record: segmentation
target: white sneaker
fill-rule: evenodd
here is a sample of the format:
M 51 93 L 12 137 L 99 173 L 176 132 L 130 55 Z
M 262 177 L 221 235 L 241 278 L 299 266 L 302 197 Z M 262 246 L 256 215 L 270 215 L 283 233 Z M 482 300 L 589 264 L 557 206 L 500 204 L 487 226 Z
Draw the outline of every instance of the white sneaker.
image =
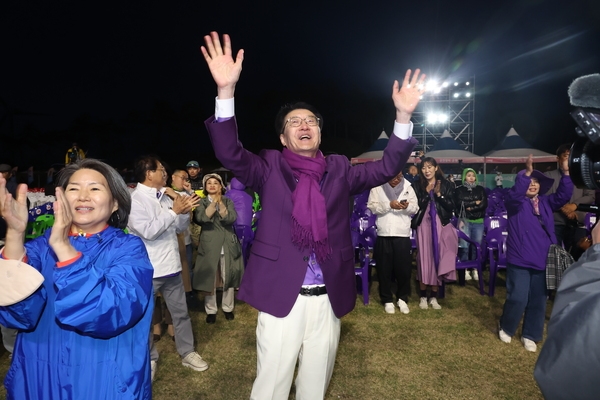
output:
M 471 276 L 471 273 L 467 270 L 465 270 L 465 281 L 469 281 L 473 279 Z
M 536 352 L 537 350 L 537 346 L 535 342 L 531 340 L 524 337 L 522 337 L 521 340 L 522 344 L 523 343 L 525 350 L 529 351 L 530 352 Z
M 438 303 L 437 300 L 437 298 L 433 297 L 431 299 L 430 297 L 429 303 L 433 309 L 434 309 L 438 310 L 442 308 Z
M 208 365 L 197 352 L 191 352 L 183 358 L 182 363 L 183 366 L 188 367 L 197 371 L 203 371 L 208 369 Z
M 393 303 L 385 303 L 384 306 L 385 313 L 390 314 L 394 314 L 395 312 L 395 308 Z
M 420 298 L 419 307 L 422 309 L 428 309 L 427 299 L 426 297 L 422 297 Z
M 155 374 L 157 365 L 157 362 L 153 360 L 151 360 L 151 382 L 154 382 L 155 378 Z
M 507 343 L 511 343 L 511 336 L 510 336 L 505 332 L 501 329 L 499 329 L 499 337 L 502 342 Z
M 407 303 L 400 299 L 397 302 L 397 304 L 402 314 L 407 314 L 409 313 L 409 309 Z
M 479 279 L 478 273 L 477 270 L 473 270 L 472 273 L 472 279 L 478 281 Z

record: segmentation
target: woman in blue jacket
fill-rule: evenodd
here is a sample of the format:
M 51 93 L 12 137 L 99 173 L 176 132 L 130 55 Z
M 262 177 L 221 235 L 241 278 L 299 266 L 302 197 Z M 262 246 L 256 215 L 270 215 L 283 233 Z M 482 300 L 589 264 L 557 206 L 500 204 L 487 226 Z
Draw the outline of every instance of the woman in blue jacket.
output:
M 5 181 L 0 177 L 0 211 L 8 226 L 5 246 L 1 254 L 2 259 L 21 260 L 39 271 L 44 277 L 43 284 L 22 301 L 0 308 L 0 324 L 19 330 L 11 365 L 4 382 L 9 399 L 151 399 L 151 387 L 148 339 L 152 314 L 152 280 L 153 270 L 141 239 L 121 231 L 127 224 L 131 201 L 125 183 L 113 168 L 97 160 L 86 159 L 66 167 L 59 179 L 54 206 L 55 224 L 42 236 L 24 245 L 24 237 L 28 216 L 26 204 L 27 186 L 19 185 L 16 201 L 6 194 Z
M 507 258 L 507 295 L 500 320 L 499 339 L 506 343 L 510 343 L 512 337 L 516 332 L 520 321 L 524 314 L 521 340 L 526 350 L 534 352 L 538 349 L 535 343 L 542 339 L 545 316 L 546 300 L 546 261 L 550 245 L 556 243 L 553 213 L 569 201 L 573 190 L 573 185 L 569 176 L 568 159 L 561 162 L 563 174 L 556 192 L 547 196 L 543 195 L 552 187 L 553 180 L 539 171 L 533 169 L 533 156 L 529 155 L 525 169 L 517 174 L 514 185 L 508 193 L 505 202 L 508 215 Z

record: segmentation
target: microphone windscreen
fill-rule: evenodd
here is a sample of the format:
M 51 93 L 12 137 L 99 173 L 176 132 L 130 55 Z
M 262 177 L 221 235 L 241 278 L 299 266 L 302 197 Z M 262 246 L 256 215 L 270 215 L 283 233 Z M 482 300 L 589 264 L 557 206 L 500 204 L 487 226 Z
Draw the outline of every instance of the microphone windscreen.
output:
M 573 81 L 568 90 L 570 101 L 573 106 L 581 107 L 600 108 L 600 74 L 592 74 L 577 78 Z

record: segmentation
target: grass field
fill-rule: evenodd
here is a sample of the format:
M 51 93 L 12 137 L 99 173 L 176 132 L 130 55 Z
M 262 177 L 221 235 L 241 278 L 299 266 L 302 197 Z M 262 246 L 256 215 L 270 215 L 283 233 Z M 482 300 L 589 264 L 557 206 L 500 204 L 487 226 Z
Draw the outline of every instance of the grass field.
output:
M 355 310 L 342 319 L 341 339 L 335 368 L 326 399 L 337 399 L 543 399 L 533 377 L 533 370 L 538 354 L 525 351 L 520 342 L 518 333 L 511 344 L 504 344 L 497 338 L 497 326 L 505 295 L 504 279 L 501 275 L 495 297 L 480 296 L 473 280 L 464 287 L 448 284 L 445 299 L 440 300 L 443 310 L 422 310 L 418 308 L 418 297 L 414 292 L 409 302 L 410 314 L 385 314 L 379 302 L 376 282 L 372 283 L 369 306 L 362 305 L 362 296 L 358 296 Z M 160 357 L 153 393 L 156 400 L 178 399 L 213 400 L 248 399 L 256 370 L 255 332 L 257 311 L 242 302 L 236 302 L 235 321 L 226 321 L 220 310 L 215 325 L 206 325 L 203 304 L 201 300 L 190 311 L 193 321 L 197 350 L 211 366 L 206 372 L 196 372 L 183 367 L 176 352 L 174 343 L 166 333 L 158 343 Z M 0 355 L 0 375 L 5 375 L 9 365 L 8 354 Z M 6 398 L 3 386 L 0 392 L 0 399 Z M 290 399 L 294 399 L 293 390 Z

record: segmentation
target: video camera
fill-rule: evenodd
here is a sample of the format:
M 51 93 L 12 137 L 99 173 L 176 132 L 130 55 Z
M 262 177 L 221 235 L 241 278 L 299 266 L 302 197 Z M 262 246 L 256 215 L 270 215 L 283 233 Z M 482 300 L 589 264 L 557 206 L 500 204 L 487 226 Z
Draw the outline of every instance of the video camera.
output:
M 578 125 L 576 132 L 580 136 L 573 144 L 570 151 L 569 164 L 570 175 L 573 182 L 577 187 L 596 190 L 600 189 L 600 74 L 593 74 L 576 78 L 568 89 L 571 105 L 578 107 L 570 113 Z M 598 208 L 592 210 L 580 210 L 598 213 Z

